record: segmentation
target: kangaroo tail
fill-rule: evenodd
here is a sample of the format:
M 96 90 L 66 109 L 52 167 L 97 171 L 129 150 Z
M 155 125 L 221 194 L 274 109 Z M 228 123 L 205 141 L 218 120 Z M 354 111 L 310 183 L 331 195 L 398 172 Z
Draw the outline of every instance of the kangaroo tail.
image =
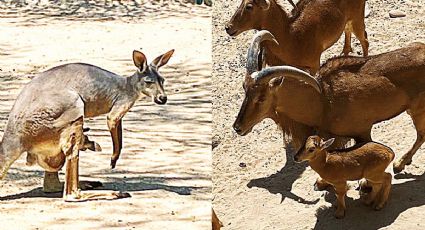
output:
M 23 152 L 19 149 L 15 149 L 11 150 L 6 148 L 5 147 L 3 143 L 4 142 L 0 142 L 0 180 L 3 180 L 7 173 L 7 172 L 12 164 L 20 157 Z

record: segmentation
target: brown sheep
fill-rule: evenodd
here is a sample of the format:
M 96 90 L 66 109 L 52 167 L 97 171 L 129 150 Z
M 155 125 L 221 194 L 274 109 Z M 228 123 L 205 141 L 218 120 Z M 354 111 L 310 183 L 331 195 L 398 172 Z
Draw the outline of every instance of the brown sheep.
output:
M 312 169 L 319 174 L 321 178 L 333 186 L 336 192 L 338 203 L 335 215 L 338 218 L 343 218 L 345 215 L 345 197 L 347 189 L 347 181 L 358 180 L 365 178 L 372 187 L 371 191 L 364 199 L 365 204 L 369 205 L 373 203 L 375 210 L 379 210 L 383 208 L 388 198 L 390 192 L 392 176 L 390 173 L 386 173 L 385 170 L 394 158 L 395 154 L 390 148 L 381 144 L 373 142 L 366 143 L 346 149 L 328 152 L 327 149 L 333 142 L 334 138 L 325 141 L 318 136 L 310 136 L 306 141 L 304 147 L 300 149 L 294 157 L 296 162 L 300 162 L 307 161 Z
M 369 45 L 365 29 L 364 18 L 365 0 L 358 0 L 354 1 L 348 0 L 302 0 L 298 2 L 292 16 L 289 15 L 277 0 L 242 0 L 241 4 L 231 19 L 225 26 L 227 33 L 231 36 L 236 36 L 245 31 L 253 29 L 270 31 L 276 38 L 279 45 L 265 42 L 266 64 L 271 66 L 282 65 L 291 65 L 302 69 L 308 71 L 313 74 L 316 73 L 320 66 L 320 54 L 334 44 L 340 37 L 343 31 L 345 31 L 345 42 L 343 52 L 346 56 L 351 50 L 351 33 L 354 33 L 361 43 L 364 57 L 368 55 L 368 47 Z
M 259 43 L 265 39 L 273 41 L 273 37 L 270 33 L 261 31 L 256 37 L 248 53 L 247 75 L 244 83 L 245 97 L 233 127 L 239 135 L 247 135 L 256 124 L 267 118 L 273 119 L 283 130 L 286 135 L 290 136 L 295 148 L 299 149 L 309 135 L 325 133 L 333 137 L 346 137 L 353 138 L 358 143 L 371 141 L 371 131 L 373 124 L 390 119 L 405 111 L 411 116 L 417 132 L 417 139 L 410 151 L 394 164 L 395 173 L 402 171 L 406 164 L 410 163 L 414 154 L 425 141 L 425 43 L 413 43 L 406 47 L 389 52 L 365 58 L 361 57 L 342 57 L 331 59 L 321 68 L 316 79 L 304 71 L 292 67 L 284 66 L 271 67 L 258 71 L 258 61 Z

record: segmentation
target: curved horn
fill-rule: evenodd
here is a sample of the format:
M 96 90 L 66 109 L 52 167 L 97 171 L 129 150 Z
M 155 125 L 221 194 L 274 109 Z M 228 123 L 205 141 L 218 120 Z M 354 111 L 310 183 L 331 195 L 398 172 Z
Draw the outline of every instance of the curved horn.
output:
M 279 44 L 276 40 L 275 38 L 269 31 L 265 30 L 261 30 L 256 33 L 253 38 L 251 42 L 251 44 L 248 50 L 247 61 L 247 67 L 246 67 L 249 74 L 251 74 L 256 71 L 260 69 L 258 61 L 258 56 L 260 52 L 261 46 L 260 48 L 261 42 L 262 42 L 266 40 L 271 41 L 272 41 L 278 45 Z
M 300 80 L 310 85 L 316 90 L 320 93 L 322 92 L 320 83 L 317 80 L 317 79 L 312 76 L 308 73 L 304 71 L 294 67 L 290 66 L 272 66 L 274 67 L 269 67 L 257 72 L 252 73 L 251 76 L 255 81 L 258 81 L 265 78 L 271 77 L 276 74 L 281 74 L 285 76 L 283 77 L 288 77 Z

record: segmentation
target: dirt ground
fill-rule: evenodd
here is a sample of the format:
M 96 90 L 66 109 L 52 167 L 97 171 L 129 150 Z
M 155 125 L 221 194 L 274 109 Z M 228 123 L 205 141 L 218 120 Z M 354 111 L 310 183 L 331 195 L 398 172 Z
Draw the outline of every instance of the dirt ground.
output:
M 282 134 L 271 120 L 266 120 L 257 125 L 250 134 L 244 137 L 237 136 L 231 128 L 243 99 L 242 84 L 245 74 L 246 51 L 254 31 L 246 32 L 233 39 L 225 33 L 224 24 L 232 15 L 242 0 L 235 1 L 215 1 L 213 12 L 213 142 L 214 148 L 213 153 L 213 207 L 226 229 L 392 229 L 425 229 L 423 220 L 425 210 L 425 145 L 418 151 L 411 165 L 394 179 L 391 196 L 388 205 L 381 211 L 377 212 L 363 205 L 358 198 L 358 192 L 354 190 L 356 182 L 350 184 L 352 188 L 348 193 L 346 218 L 342 220 L 335 219 L 333 215 L 335 210 L 332 206 L 335 200 L 333 191 L 314 191 L 312 187 L 318 175 L 311 168 L 292 163 L 293 150 L 284 148 Z M 416 41 L 425 42 L 425 0 L 400 1 L 396 0 L 383 1 L 367 0 L 372 13 L 366 20 L 366 29 L 369 36 L 370 48 L 369 53 L 373 55 L 399 48 Z M 416 137 L 412 123 L 408 115 L 404 113 L 394 119 L 374 125 L 372 138 L 376 141 L 389 145 L 396 152 L 397 158 L 410 149 Z M 342 50 L 342 44 L 341 40 L 323 54 L 322 61 L 339 54 Z M 403 18 L 390 19 L 388 13 L 392 9 L 400 9 L 408 15 Z M 353 38 L 354 55 L 359 55 L 361 51 L 360 43 Z M 247 167 L 239 167 L 240 163 L 245 163 Z M 392 166 L 386 170 L 392 172 Z
M 112 171 L 109 166 L 112 145 L 104 116 L 90 120 L 85 125 L 91 128 L 89 136 L 104 148 L 100 153 L 87 151 L 80 154 L 80 180 L 103 181 L 102 190 L 117 190 L 129 192 L 132 197 L 113 201 L 97 201 L 78 203 L 64 203 L 60 193 L 46 195 L 41 191 L 43 171 L 39 166 L 26 167 L 24 154 L 12 167 L 5 180 L 0 181 L 0 208 L 2 229 L 210 229 L 211 193 L 211 17 L 211 8 L 173 1 L 164 1 L 160 3 L 139 3 L 142 1 L 71 1 L 64 3 L 41 1 L 26 1 L 29 5 L 0 4 L 0 131 L 4 130 L 9 112 L 18 93 L 34 74 L 60 64 L 74 62 L 86 62 L 125 76 L 133 74 L 135 70 L 131 57 L 133 49 L 142 49 L 150 61 L 174 47 L 175 52 L 169 63 L 160 70 L 166 80 L 165 88 L 168 94 L 168 104 L 160 106 L 147 99 L 137 102 L 123 120 L 123 139 L 124 147 L 116 168 Z

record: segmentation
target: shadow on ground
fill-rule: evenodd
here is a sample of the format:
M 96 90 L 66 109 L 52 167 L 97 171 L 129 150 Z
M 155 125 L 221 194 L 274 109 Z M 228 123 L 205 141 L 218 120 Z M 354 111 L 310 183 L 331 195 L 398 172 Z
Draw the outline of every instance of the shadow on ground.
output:
M 106 190 L 126 192 L 139 192 L 153 190 L 163 190 L 181 195 L 191 195 L 195 191 L 205 191 L 211 188 L 207 187 L 181 186 L 174 186 L 163 184 L 169 179 L 174 179 L 176 178 L 156 177 L 128 177 L 123 179 L 119 178 L 115 178 L 110 181 L 102 183 L 102 186 L 92 190 Z M 54 193 L 44 193 L 41 186 L 28 191 L 16 194 L 4 196 L 0 197 L 0 201 L 14 200 L 18 199 L 27 198 L 62 198 L 62 192 Z M 201 178 L 177 178 L 180 179 L 203 179 Z
M 267 189 L 270 193 L 275 194 L 281 194 L 281 202 L 283 202 L 285 198 L 287 198 L 306 204 L 315 204 L 320 200 L 310 201 L 306 200 L 302 198 L 291 192 L 292 186 L 293 184 L 305 170 L 307 165 L 303 163 L 299 164 L 294 162 L 293 157 L 295 154 L 294 148 L 288 146 L 286 149 L 286 162 L 283 168 L 278 172 L 267 177 L 259 178 L 251 180 L 247 185 L 250 188 L 255 187 Z
M 339 220 L 334 217 L 335 207 L 322 207 L 318 209 L 316 214 L 317 220 L 314 229 L 318 230 L 327 229 L 325 230 L 342 229 L 352 229 L 373 230 L 386 227 L 392 224 L 398 217 L 402 213 L 408 209 L 425 205 L 425 175 L 418 176 L 412 176 L 417 179 L 398 184 L 393 184 L 389 200 L 386 206 L 380 211 L 375 211 L 370 207 L 365 206 L 359 199 L 346 198 L 346 206 L 347 206 L 345 219 Z M 330 192 L 325 197 L 326 201 L 336 203 L 334 192 Z

